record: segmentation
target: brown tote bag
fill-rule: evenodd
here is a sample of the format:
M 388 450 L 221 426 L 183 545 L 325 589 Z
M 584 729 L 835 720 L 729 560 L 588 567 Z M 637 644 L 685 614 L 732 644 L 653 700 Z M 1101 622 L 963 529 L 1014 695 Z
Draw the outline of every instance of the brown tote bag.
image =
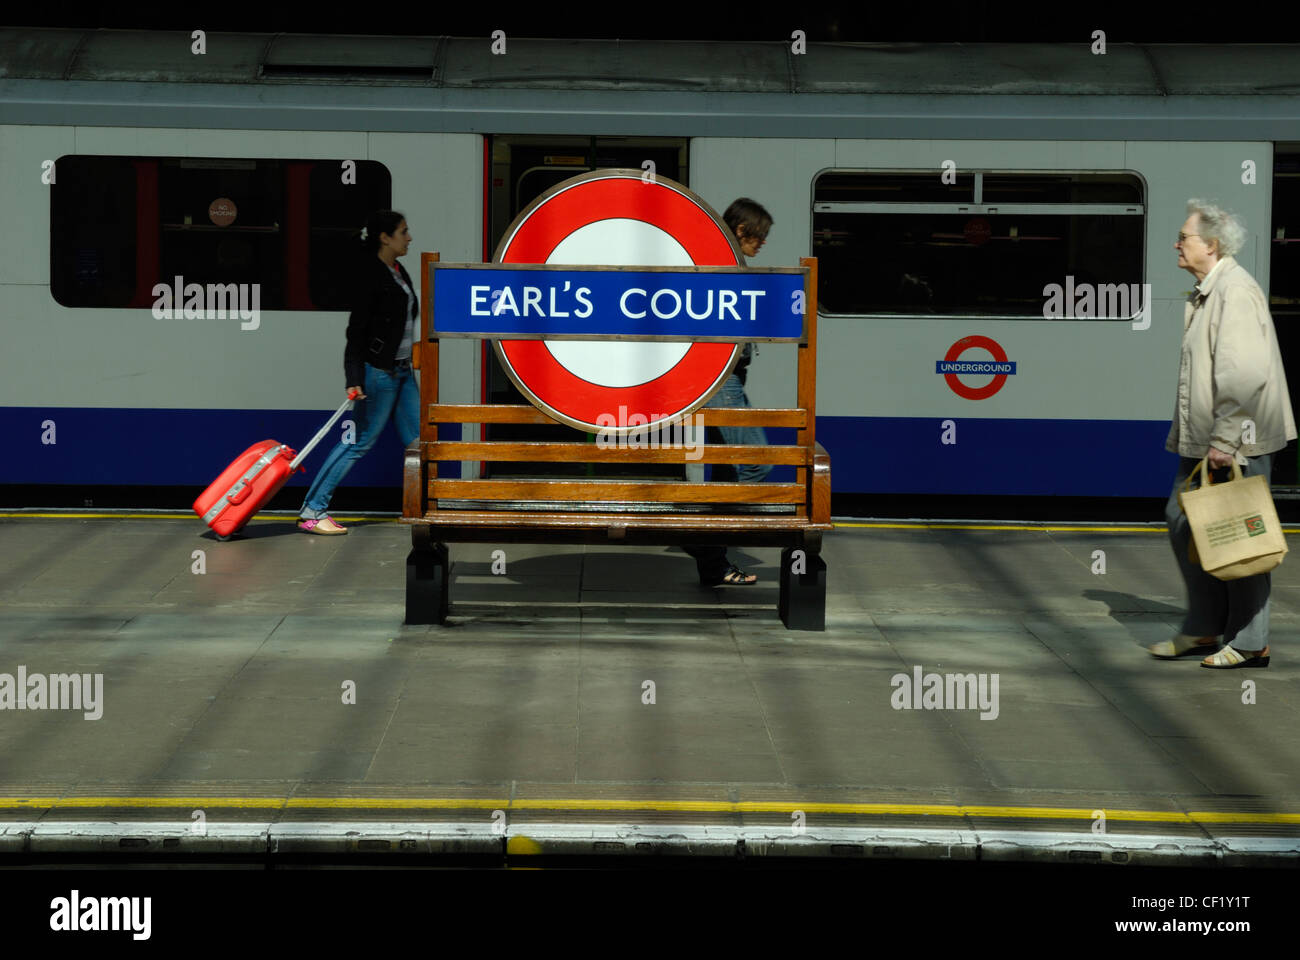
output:
M 1192 535 L 1188 556 L 1194 562 L 1199 562 L 1206 572 L 1221 580 L 1231 580 L 1267 572 L 1280 565 L 1288 550 L 1266 477 L 1259 475 L 1243 477 L 1239 465 L 1233 460 L 1231 480 L 1219 483 L 1212 483 L 1206 459 L 1202 459 L 1192 471 L 1178 496 L 1180 507 L 1187 516 Z M 1199 471 L 1202 478 L 1200 487 L 1194 490 L 1189 487 Z

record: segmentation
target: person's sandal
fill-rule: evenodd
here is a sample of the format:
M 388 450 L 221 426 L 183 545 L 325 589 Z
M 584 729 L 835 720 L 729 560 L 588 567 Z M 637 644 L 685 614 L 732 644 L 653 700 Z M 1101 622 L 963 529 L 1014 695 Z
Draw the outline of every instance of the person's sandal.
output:
M 1161 641 L 1147 648 L 1148 652 L 1154 657 L 1161 659 L 1178 659 L 1194 656 L 1202 656 L 1208 652 L 1213 652 L 1218 647 L 1217 638 L 1197 637 L 1180 634 L 1175 639 Z M 1201 643 L 1197 641 L 1209 639 L 1213 642 L 1207 643 Z
M 298 528 L 306 532 L 322 535 L 339 535 L 348 534 L 348 530 L 335 522 L 329 515 L 321 518 L 301 520 L 298 524 Z
M 751 585 L 757 582 L 758 578 L 755 574 L 748 574 L 732 564 L 722 577 L 708 580 L 701 580 L 702 586 L 737 585 Z
M 1270 661 L 1270 656 L 1255 655 L 1248 657 L 1244 656 L 1229 645 L 1200 663 L 1203 667 L 1219 669 L 1246 668 L 1267 668 Z

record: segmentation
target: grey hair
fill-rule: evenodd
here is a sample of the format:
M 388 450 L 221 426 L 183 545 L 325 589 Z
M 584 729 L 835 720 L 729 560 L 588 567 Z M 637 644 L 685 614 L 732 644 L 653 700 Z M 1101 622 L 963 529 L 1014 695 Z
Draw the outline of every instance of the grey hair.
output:
M 1213 202 L 1195 198 L 1189 200 L 1187 206 L 1188 215 L 1198 214 L 1202 242 L 1217 240 L 1219 256 L 1234 256 L 1245 244 L 1247 233 L 1243 220 L 1239 215 L 1227 211 Z

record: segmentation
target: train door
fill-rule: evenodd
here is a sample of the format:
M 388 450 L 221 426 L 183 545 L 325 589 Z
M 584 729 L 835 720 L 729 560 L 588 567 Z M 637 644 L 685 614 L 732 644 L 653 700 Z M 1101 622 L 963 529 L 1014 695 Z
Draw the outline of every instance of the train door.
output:
M 687 138 L 578 137 L 536 136 L 489 136 L 486 147 L 490 166 L 485 193 L 485 260 L 490 260 L 507 229 L 519 213 L 547 190 L 570 177 L 595 169 L 624 168 L 643 170 L 646 161 L 653 161 L 656 174 L 687 184 Z M 684 478 L 684 465 L 632 465 L 625 467 L 614 464 L 500 463 L 481 465 L 482 475 L 500 477 L 613 476 L 645 478 Z M 483 439 L 564 442 L 593 441 L 595 436 L 562 425 L 487 424 L 481 427 Z M 528 403 L 505 373 L 490 343 L 484 340 L 481 368 L 483 372 L 480 388 L 483 403 Z
M 1271 230 L 1268 235 L 1270 258 L 1269 302 L 1285 367 L 1295 420 L 1300 424 L 1300 143 L 1277 143 L 1275 147 Z M 1284 451 L 1276 455 L 1273 479 L 1278 497 L 1286 499 L 1300 499 L 1300 463 L 1297 458 L 1297 441 L 1292 441 Z

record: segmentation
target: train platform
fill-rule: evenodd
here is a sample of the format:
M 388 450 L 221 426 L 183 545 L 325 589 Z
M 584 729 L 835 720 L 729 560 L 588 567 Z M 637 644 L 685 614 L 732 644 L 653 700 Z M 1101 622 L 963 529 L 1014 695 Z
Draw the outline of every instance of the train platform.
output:
M 700 588 L 690 559 L 678 548 L 452 545 L 452 618 L 447 626 L 402 626 L 408 529 L 391 517 L 343 517 L 349 536 L 299 534 L 290 516 L 260 515 L 239 539 L 220 543 L 191 515 L 7 512 L 0 516 L 0 857 L 146 850 L 177 854 L 412 853 L 512 857 L 616 854 L 920 859 L 1300 867 L 1300 565 L 1285 562 L 1273 575 L 1271 667 L 1220 671 L 1150 658 L 1144 647 L 1176 634 L 1185 598 L 1163 526 L 839 520 L 822 553 L 829 567 L 825 632 L 786 631 L 776 614 L 778 550 L 732 550 L 732 559 L 762 578 L 752 587 Z

